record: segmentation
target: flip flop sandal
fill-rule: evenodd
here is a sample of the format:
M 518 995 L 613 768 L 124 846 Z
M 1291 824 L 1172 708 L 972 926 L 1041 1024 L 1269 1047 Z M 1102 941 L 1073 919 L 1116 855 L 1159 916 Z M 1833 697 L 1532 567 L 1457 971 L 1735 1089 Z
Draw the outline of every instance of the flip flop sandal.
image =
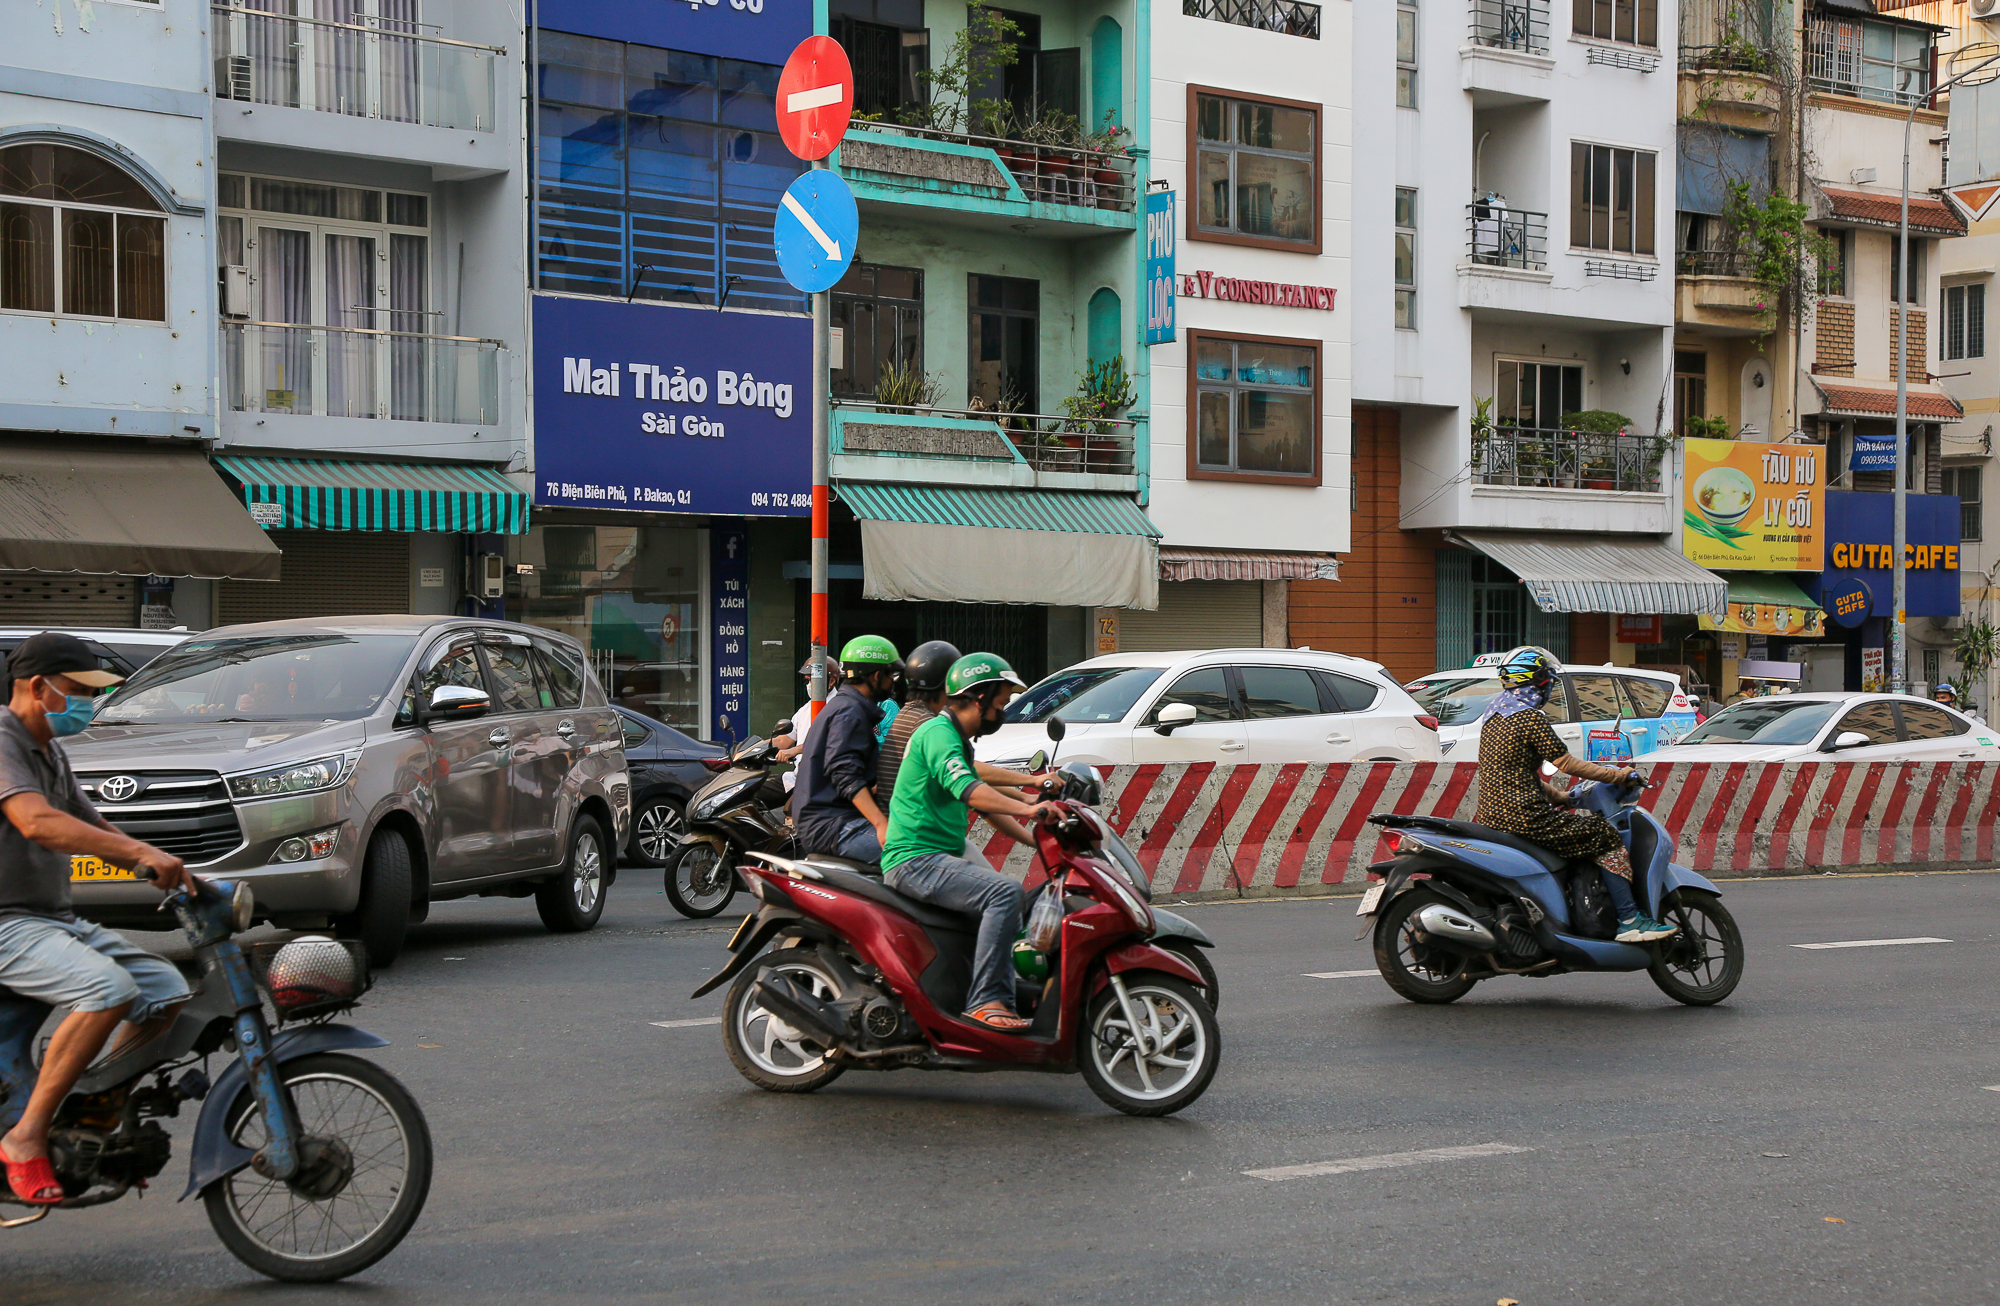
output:
M 48 1158 L 44 1156 L 20 1162 L 8 1160 L 4 1162 L 8 1185 L 16 1198 L 32 1206 L 52 1206 L 64 1200 L 65 1195 Z
M 1001 1032 L 1015 1032 L 1029 1028 L 1032 1024 L 1031 1020 L 1018 1016 L 999 1003 L 989 1003 L 975 1010 L 964 1013 L 964 1018 L 987 1028 Z

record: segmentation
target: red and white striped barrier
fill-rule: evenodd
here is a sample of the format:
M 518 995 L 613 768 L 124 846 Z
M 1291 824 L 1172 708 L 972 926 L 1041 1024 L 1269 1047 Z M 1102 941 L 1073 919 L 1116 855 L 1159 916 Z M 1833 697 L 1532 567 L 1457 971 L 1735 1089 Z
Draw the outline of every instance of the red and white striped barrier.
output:
M 1240 764 L 1193 763 L 1112 768 L 1101 812 L 1134 848 L 1162 895 L 1283 895 L 1363 880 L 1369 863 L 1389 855 L 1368 815 L 1389 812 L 1472 820 L 1477 808 L 1477 763 Z M 1642 800 L 1678 839 L 1676 861 L 1711 876 L 1797 874 L 1829 869 L 1934 869 L 1994 864 L 1994 824 L 2000 812 L 2000 764 L 1981 762 L 1807 762 L 1646 765 L 1653 784 Z M 996 869 L 1039 880 L 1034 853 L 995 833 L 984 849 Z

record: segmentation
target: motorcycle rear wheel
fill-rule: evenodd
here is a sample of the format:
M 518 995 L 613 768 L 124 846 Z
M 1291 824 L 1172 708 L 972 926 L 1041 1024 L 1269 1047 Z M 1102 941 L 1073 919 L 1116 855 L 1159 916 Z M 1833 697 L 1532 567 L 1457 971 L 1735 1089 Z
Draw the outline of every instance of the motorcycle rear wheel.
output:
M 731 1062 L 748 1081 L 769 1092 L 803 1093 L 817 1090 L 840 1076 L 844 1068 L 761 1005 L 753 988 L 763 973 L 782 974 L 822 1000 L 837 1001 L 843 996 L 838 978 L 811 948 L 780 948 L 741 973 L 730 987 L 723 1015 L 724 1046 Z
M 416 1101 L 392 1074 L 372 1062 L 339 1053 L 322 1053 L 285 1063 L 279 1070 L 295 1103 L 305 1137 L 337 1148 L 338 1190 L 318 1199 L 287 1182 L 265 1179 L 248 1167 L 203 1189 L 202 1196 L 211 1225 L 228 1250 L 247 1266 L 274 1279 L 290 1282 L 333 1282 L 368 1268 L 394 1249 L 413 1226 L 425 1203 L 432 1170 L 432 1149 L 426 1121 Z M 229 1107 L 225 1119 L 229 1139 L 255 1151 L 268 1138 L 256 1096 L 246 1084 Z
M 1649 969 L 1649 975 L 1666 995 L 1686 1005 L 1711 1005 L 1726 999 L 1741 980 L 1746 948 L 1733 917 L 1715 895 L 1683 888 L 1666 896 L 1661 903 L 1662 921 L 1679 927 L 1679 933 L 1658 945 L 1658 958 Z
M 1407 891 L 1395 898 L 1378 919 L 1374 935 L 1374 954 L 1379 972 L 1394 991 L 1405 999 L 1422 1004 L 1447 1004 L 1470 991 L 1477 981 L 1469 976 L 1470 962 L 1466 956 L 1427 946 L 1415 938 L 1416 929 L 1411 917 L 1426 904 L 1447 902 L 1441 896 L 1422 890 Z
M 731 854 L 717 852 L 710 844 L 698 843 L 685 846 L 668 856 L 664 872 L 665 892 L 676 911 L 689 918 L 702 919 L 717 915 L 729 905 L 737 890 L 737 876 Z
M 1146 1038 L 1137 1040 L 1114 986 L 1108 985 L 1088 1001 L 1076 1057 L 1084 1080 L 1106 1105 L 1135 1116 L 1154 1117 L 1175 1113 L 1200 1097 L 1213 1079 L 1219 1061 L 1221 1038 L 1215 1015 L 1193 985 L 1179 978 L 1154 972 L 1125 972 L 1125 988 Z

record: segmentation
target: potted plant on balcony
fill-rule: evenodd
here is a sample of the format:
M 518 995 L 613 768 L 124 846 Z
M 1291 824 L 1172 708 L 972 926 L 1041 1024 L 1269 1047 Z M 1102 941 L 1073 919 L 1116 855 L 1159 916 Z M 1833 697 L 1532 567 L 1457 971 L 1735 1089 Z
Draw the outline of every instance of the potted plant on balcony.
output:
M 1113 471 L 1124 470 L 1125 454 L 1114 442 L 1103 442 L 1098 450 L 1093 450 L 1091 436 L 1108 436 L 1117 429 L 1111 422 L 1134 401 L 1135 394 L 1121 354 L 1085 370 L 1079 380 L 1077 392 L 1063 399 L 1065 418 L 1050 438 L 1075 452 L 1076 463 L 1119 464 L 1100 468 Z M 1092 458 L 1092 452 L 1109 455 Z
M 924 373 L 920 368 L 884 364 L 879 370 L 874 392 L 874 401 L 881 412 L 910 415 L 922 408 L 935 407 L 942 393 L 942 381 L 935 376 Z
M 1574 434 L 1577 447 L 1577 481 L 1582 489 L 1617 489 L 1617 450 L 1620 437 L 1628 433 L 1632 423 L 1628 416 L 1609 410 L 1584 410 L 1561 415 L 1562 431 Z
M 1112 111 L 1107 111 L 1103 125 L 1085 137 L 1085 146 L 1091 151 L 1090 176 L 1097 208 L 1120 208 L 1127 199 L 1122 193 L 1124 174 L 1111 160 L 1125 152 L 1121 140 L 1130 134 L 1128 129 L 1115 123 Z
M 1485 464 L 1489 446 L 1494 434 L 1494 421 L 1492 417 L 1494 397 L 1476 398 L 1470 425 L 1470 446 L 1469 465 L 1475 476 L 1480 474 Z

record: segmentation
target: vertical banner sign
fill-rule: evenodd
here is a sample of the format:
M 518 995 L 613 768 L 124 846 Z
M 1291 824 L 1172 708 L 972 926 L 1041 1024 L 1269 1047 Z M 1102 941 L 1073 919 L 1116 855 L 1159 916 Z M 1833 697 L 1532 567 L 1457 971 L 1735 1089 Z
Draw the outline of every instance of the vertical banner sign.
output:
M 1822 569 L 1826 505 L 1823 448 L 1809 445 L 1766 444 L 1727 440 L 1685 439 L 1683 555 L 1703 568 L 1818 572 Z
M 741 740 L 748 735 L 747 696 L 748 645 L 747 630 L 748 554 L 745 524 L 716 520 L 710 526 L 710 573 L 712 652 L 710 660 L 712 700 L 716 730 L 710 737 L 717 740 Z
M 1176 197 L 1173 191 L 1149 191 L 1145 198 L 1146 264 L 1146 345 L 1174 342 L 1175 338 L 1176 243 Z

